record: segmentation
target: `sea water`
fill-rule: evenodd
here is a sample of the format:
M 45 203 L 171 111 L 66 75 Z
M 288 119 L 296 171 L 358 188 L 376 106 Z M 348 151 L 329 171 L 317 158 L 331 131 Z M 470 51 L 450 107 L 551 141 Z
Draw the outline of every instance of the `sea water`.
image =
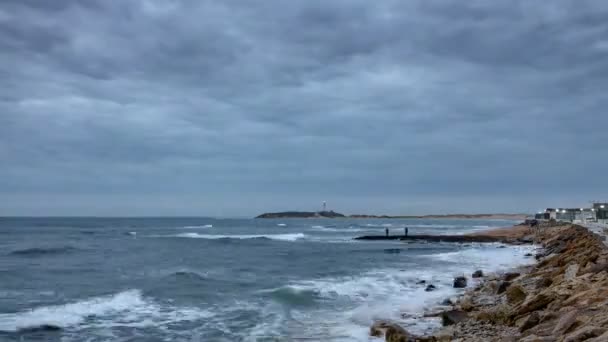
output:
M 403 234 L 406 226 L 411 234 L 458 234 L 511 225 L 516 222 L 503 220 L 343 219 L 279 219 L 143 218 L 0 218 L 0 341 L 344 341 L 375 341 L 368 334 L 371 323 L 377 319 L 394 319 L 414 333 L 425 333 L 437 328 L 440 323 L 436 318 L 422 318 L 423 313 L 436 307 L 445 299 L 463 291 L 452 287 L 453 276 L 470 275 L 474 270 L 499 271 L 532 261 L 524 256 L 532 247 L 506 247 L 495 244 L 407 243 L 396 241 L 353 241 L 354 236 L 376 234 Z M 427 293 L 421 280 L 438 288 Z

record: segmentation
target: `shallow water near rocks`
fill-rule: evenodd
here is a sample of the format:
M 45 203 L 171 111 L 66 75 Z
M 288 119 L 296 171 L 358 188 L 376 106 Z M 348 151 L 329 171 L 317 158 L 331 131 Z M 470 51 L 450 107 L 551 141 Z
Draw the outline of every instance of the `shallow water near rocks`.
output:
M 353 236 L 384 233 L 388 227 L 391 234 L 401 234 L 407 225 L 410 234 L 457 234 L 513 225 L 513 220 L 437 220 L 295 219 L 269 220 L 190 218 L 0 218 L 0 341 L 269 341 L 305 339 L 315 341 L 370 341 L 369 327 L 374 319 L 396 319 L 413 332 L 422 333 L 438 326 L 436 318 L 419 319 L 423 311 L 462 291 L 451 288 L 453 276 L 469 275 L 475 270 L 494 271 L 533 261 L 524 257 L 532 247 L 497 248 L 496 244 L 403 243 L 396 241 L 352 241 Z M 425 292 L 428 283 L 437 286 L 435 291 Z

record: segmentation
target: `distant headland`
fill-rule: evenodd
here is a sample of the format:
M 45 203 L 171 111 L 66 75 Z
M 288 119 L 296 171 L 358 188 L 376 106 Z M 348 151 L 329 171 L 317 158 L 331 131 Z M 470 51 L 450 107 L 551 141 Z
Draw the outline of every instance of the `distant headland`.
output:
M 347 217 L 343 214 L 332 211 L 307 212 L 296 211 L 286 211 L 288 212 L 265 213 L 258 216 L 255 218 L 344 218 Z
M 350 215 L 345 215 L 332 210 L 328 211 L 309 212 L 297 211 L 289 211 L 283 212 L 265 213 L 258 216 L 255 218 L 340 218 L 367 219 L 498 219 L 521 220 L 525 219 L 530 215 L 524 214 L 508 214 L 504 213 L 486 214 L 449 214 L 427 215 L 401 215 L 397 216 L 381 215 L 354 214 Z

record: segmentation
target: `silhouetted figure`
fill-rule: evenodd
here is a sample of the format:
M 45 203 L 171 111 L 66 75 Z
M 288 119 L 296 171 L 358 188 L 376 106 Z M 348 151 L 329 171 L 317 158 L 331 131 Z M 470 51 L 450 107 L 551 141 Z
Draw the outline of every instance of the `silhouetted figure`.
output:
M 387 228 L 385 228 L 386 237 L 390 236 L 389 235 L 389 229 Z
M 406 237 L 408 236 L 408 232 L 409 230 L 406 226 L 404 229 L 404 233 Z

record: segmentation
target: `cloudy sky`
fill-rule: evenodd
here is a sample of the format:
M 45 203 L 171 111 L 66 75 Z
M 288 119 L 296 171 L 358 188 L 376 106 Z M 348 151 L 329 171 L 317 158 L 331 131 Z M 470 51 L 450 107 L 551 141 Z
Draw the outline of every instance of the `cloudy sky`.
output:
M 325 0 L 203 1 L 135 0 L 131 1 L 43 0 L 1 0 L 0 9 L 0 215 L 187 215 L 248 216 L 263 211 L 318 208 L 324 199 L 337 211 L 398 214 L 462 212 L 530 212 L 546 206 L 582 205 L 593 199 L 608 198 L 608 1 L 533 1 Z

